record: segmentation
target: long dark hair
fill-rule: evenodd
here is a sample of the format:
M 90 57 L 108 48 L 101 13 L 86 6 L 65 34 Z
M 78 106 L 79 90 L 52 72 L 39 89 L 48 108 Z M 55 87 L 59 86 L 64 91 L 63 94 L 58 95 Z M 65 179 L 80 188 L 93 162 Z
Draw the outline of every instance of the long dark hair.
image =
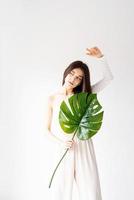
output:
M 88 64 L 86 64 L 79 60 L 72 62 L 65 70 L 63 76 L 62 86 L 64 84 L 66 76 L 74 69 L 76 68 L 80 68 L 83 71 L 84 75 L 80 84 L 81 85 L 79 85 L 74 88 L 73 87 L 73 92 L 76 93 L 83 92 L 87 92 L 92 93 L 91 85 L 90 80 L 90 74 L 89 69 L 87 65 Z

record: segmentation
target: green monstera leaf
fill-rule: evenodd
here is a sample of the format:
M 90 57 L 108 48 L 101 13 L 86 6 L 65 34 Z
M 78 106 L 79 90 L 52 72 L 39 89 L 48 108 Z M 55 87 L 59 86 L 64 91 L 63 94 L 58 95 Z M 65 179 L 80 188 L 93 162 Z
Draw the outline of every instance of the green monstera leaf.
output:
M 64 132 L 68 133 L 66 134 L 70 134 L 76 132 L 77 132 L 77 137 L 81 140 L 86 140 L 90 138 L 98 132 L 101 127 L 104 111 L 99 112 L 102 108 L 97 98 L 97 94 L 96 93 L 92 94 L 86 92 L 83 92 L 72 95 L 68 100 L 69 105 L 67 105 L 65 101 L 62 102 L 60 108 L 59 117 L 59 121 L 60 125 Z
M 99 112 L 102 108 L 102 107 L 98 101 L 96 93 L 92 94 L 85 92 L 82 92 L 75 94 L 68 99 L 68 104 L 64 101 L 63 100 L 60 106 L 59 119 L 59 121 L 60 125 L 64 132 L 68 134 L 73 134 L 72 140 L 77 134 L 77 137 L 81 140 L 86 140 L 90 138 L 98 132 L 102 124 L 102 122 L 104 111 Z M 60 160 L 57 165 L 53 173 L 49 184 L 49 188 L 50 188 L 55 174 L 58 167 L 69 149 L 69 147 L 65 152 Z

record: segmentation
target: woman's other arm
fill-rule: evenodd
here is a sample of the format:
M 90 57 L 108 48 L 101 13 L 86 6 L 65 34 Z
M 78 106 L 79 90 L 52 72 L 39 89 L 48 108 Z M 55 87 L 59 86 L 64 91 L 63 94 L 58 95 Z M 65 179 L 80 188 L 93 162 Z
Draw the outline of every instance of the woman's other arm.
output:
M 100 58 L 99 59 L 101 63 L 103 78 L 99 81 L 91 86 L 92 90 L 93 93 L 97 93 L 104 89 L 111 81 L 112 79 L 113 81 L 113 75 L 107 61 L 105 56 L 103 56 Z
M 113 75 L 106 59 L 106 58 L 98 47 L 94 47 L 92 48 L 88 49 L 90 48 L 85 49 L 87 50 L 87 53 L 86 54 L 93 57 L 99 58 L 100 63 L 101 62 L 103 77 L 101 80 L 91 86 L 93 94 L 94 93 L 100 92 L 103 89 L 109 84 L 112 79 L 113 81 Z

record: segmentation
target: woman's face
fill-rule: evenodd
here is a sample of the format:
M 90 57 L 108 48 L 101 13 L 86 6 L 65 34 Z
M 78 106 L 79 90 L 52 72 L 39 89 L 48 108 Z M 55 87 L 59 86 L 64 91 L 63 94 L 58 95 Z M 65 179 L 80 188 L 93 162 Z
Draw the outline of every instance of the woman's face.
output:
M 74 88 L 78 86 L 81 82 L 84 74 L 82 70 L 80 68 L 76 68 L 69 72 L 65 79 L 65 83 L 64 83 L 67 88 Z

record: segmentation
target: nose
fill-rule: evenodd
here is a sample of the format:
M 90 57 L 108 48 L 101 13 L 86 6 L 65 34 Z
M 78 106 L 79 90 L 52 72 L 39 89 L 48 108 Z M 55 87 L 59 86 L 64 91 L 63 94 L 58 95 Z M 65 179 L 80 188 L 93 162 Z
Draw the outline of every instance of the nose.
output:
M 75 77 L 73 77 L 75 76 L 71 77 L 71 82 L 73 83 L 75 81 Z

